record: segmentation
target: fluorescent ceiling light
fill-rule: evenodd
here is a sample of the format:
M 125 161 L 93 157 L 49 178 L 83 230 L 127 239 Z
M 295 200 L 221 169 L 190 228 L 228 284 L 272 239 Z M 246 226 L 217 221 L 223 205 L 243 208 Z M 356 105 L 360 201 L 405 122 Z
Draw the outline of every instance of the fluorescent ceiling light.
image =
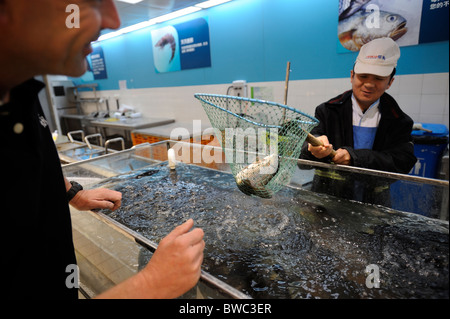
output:
M 119 30 L 122 34 L 127 33 L 141 29 L 145 28 L 154 24 L 155 23 L 150 20 L 146 21 L 139 23 L 123 28 Z
M 232 0 L 208 0 L 210 1 L 205 1 L 195 5 L 203 9 L 209 8 L 215 6 L 231 1 Z
M 117 30 L 119 31 L 110 32 L 106 34 L 100 36 L 95 42 L 102 41 L 118 36 L 122 34 L 121 30 Z
M 144 1 L 142 0 L 117 0 L 119 1 L 132 4 L 134 4 Z
M 232 0 L 208 0 L 192 6 L 157 17 L 143 22 L 120 29 L 116 31 L 110 32 L 99 37 L 97 41 L 101 41 L 105 40 L 127 33 L 148 27 L 149 26 L 166 21 L 186 15 L 208 8 L 225 3 Z M 137 3 L 143 0 L 118 0 L 120 1 L 130 3 Z
M 166 14 L 150 20 L 151 21 L 155 23 L 159 23 L 173 19 L 179 17 L 193 13 L 201 10 L 201 8 L 199 7 L 195 7 L 191 6 L 183 9 Z
M 126 27 L 103 35 L 99 37 L 98 41 L 101 41 L 127 33 L 131 32 L 145 28 L 154 24 L 155 23 L 149 20 L 143 22 Z
M 145 28 L 154 24 L 169 20 L 201 10 L 201 8 L 192 7 L 188 7 L 156 18 L 123 28 L 116 31 L 110 32 L 99 37 L 97 41 L 101 41 L 115 37 L 125 33 L 127 33 L 141 29 Z

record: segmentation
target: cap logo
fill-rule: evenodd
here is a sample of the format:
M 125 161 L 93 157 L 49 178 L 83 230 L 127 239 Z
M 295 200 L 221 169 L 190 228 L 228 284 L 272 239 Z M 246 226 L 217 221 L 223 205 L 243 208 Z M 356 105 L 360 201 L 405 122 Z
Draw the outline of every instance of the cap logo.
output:
M 383 55 L 369 55 L 365 57 L 366 59 L 373 60 L 379 59 L 384 60 L 386 60 L 386 57 Z

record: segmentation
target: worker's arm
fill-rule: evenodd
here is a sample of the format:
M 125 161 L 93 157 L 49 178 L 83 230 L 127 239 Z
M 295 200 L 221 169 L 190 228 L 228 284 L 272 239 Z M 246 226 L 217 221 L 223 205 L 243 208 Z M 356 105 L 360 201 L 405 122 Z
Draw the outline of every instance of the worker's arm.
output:
M 132 277 L 98 296 L 95 298 L 102 299 L 136 299 L 140 298 L 159 299 L 172 299 L 180 296 L 196 285 L 200 277 L 203 258 L 203 252 L 205 245 L 203 238 L 204 234 L 202 229 L 197 228 L 190 231 L 194 223 L 192 218 L 183 224 L 177 227 L 161 241 L 157 249 L 148 264 L 143 270 Z

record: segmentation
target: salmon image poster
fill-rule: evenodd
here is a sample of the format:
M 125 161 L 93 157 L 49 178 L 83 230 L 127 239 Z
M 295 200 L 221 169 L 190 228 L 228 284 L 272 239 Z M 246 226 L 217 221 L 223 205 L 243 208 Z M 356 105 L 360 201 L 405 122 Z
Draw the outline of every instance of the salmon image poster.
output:
M 430 42 L 444 41 L 448 41 L 449 37 L 448 29 L 449 25 L 449 2 L 442 0 L 398 0 L 394 1 L 388 0 L 339 0 L 338 37 L 338 52 L 341 53 L 359 51 L 362 46 L 374 39 L 384 37 L 389 37 L 398 43 L 399 46 L 407 46 Z M 436 26 L 442 26 L 437 31 Z
M 209 28 L 207 18 L 199 18 L 184 23 L 162 27 L 151 32 L 154 64 L 156 73 L 163 73 L 198 68 L 211 67 Z

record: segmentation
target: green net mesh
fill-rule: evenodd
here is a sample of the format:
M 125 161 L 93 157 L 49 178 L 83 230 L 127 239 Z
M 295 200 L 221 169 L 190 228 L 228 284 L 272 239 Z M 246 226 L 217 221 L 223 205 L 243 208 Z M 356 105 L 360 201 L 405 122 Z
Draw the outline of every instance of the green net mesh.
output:
M 318 124 L 318 120 L 294 108 L 272 102 L 224 95 L 200 94 L 195 94 L 196 98 L 200 100 L 225 154 L 226 161 L 230 164 L 231 171 L 236 180 L 238 188 L 245 194 L 268 198 L 289 183 L 306 137 L 313 127 Z

